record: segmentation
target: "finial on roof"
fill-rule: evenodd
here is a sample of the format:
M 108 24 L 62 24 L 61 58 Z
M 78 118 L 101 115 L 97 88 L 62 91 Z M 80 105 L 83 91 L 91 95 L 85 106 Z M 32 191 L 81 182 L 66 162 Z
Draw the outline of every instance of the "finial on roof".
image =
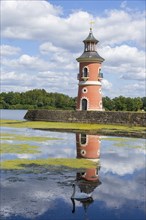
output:
M 90 31 L 92 31 L 93 24 L 96 23 L 94 21 L 90 21 Z

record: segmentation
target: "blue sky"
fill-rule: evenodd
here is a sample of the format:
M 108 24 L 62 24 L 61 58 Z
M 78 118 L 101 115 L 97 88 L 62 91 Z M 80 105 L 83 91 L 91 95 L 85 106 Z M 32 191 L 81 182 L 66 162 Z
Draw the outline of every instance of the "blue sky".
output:
M 49 92 L 58 92 L 67 94 L 73 97 L 77 95 L 78 83 L 77 79 L 78 65 L 76 58 L 83 53 L 83 41 L 89 33 L 90 21 L 94 20 L 93 30 L 94 36 L 99 40 L 98 49 L 99 54 L 106 59 L 101 69 L 104 74 L 102 85 L 103 96 L 115 97 L 120 95 L 134 97 L 145 97 L 145 8 L 146 10 L 145 1 L 121 1 L 117 0 L 109 1 L 91 1 L 87 0 L 75 1 L 66 1 L 62 0 L 58 1 L 40 1 L 6 0 L 1 2 L 1 11 L 2 15 L 1 24 L 1 91 L 7 92 L 10 91 L 25 91 L 37 88 L 44 89 Z

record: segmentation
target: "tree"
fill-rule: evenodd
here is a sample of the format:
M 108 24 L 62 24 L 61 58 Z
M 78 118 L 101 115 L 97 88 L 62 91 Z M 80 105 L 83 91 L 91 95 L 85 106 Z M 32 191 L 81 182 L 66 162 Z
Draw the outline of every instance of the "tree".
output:
M 129 111 L 134 111 L 135 105 L 134 100 L 131 98 L 129 97 L 125 99 L 126 110 Z
M 7 109 L 59 109 L 63 109 L 74 110 L 76 105 L 76 97 L 74 98 L 70 97 L 67 95 L 59 93 L 49 93 L 47 92 L 43 89 L 33 89 L 35 90 L 31 90 L 24 92 L 21 93 L 17 92 L 10 92 L 6 93 L 4 92 L 0 93 L 0 108 Z M 146 97 L 141 98 L 139 97 L 134 98 L 128 97 L 127 98 L 122 96 L 116 97 L 112 99 L 106 96 L 107 97 L 103 97 L 103 105 L 105 109 L 105 110 L 112 111 L 114 110 L 119 111 L 137 111 L 143 109 L 146 111 Z
M 106 109 L 104 110 L 109 110 L 110 111 L 115 109 L 115 104 L 113 100 L 106 96 L 107 97 L 103 97 L 103 107 Z
M 136 111 L 141 110 L 143 106 L 143 103 L 141 98 L 139 97 L 135 98 L 134 99 L 134 109 L 132 110 Z
M 146 97 L 142 97 L 144 98 L 141 98 L 143 105 L 142 104 L 142 109 L 146 111 Z
M 117 97 L 116 96 L 113 100 L 115 105 L 115 110 L 118 111 L 125 111 L 126 109 L 125 97 L 121 96 Z

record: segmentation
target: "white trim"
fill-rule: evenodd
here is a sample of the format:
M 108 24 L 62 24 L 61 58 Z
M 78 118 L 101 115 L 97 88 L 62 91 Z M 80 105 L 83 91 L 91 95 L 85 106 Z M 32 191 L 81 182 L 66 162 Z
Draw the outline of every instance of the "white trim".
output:
M 92 161 L 98 163 L 100 162 L 100 159 L 99 158 L 95 159 L 90 159 L 86 158 L 87 160 Z M 98 176 L 98 175 L 97 174 L 97 176 Z
M 101 82 L 97 81 L 80 81 L 78 85 L 82 85 L 80 86 L 85 85 L 94 85 L 97 86 L 95 85 L 101 86 Z
M 80 152 L 83 157 L 86 155 L 86 150 L 83 150 L 83 148 Z
M 88 109 L 88 111 L 105 111 L 105 110 L 101 108 L 99 109 Z
M 102 100 L 101 102 L 100 100 L 99 105 L 101 108 L 102 110 Z
M 98 149 L 97 152 L 97 156 L 100 156 L 100 149 Z
M 82 89 L 82 93 L 87 93 L 88 91 L 89 90 L 85 87 L 83 88 Z

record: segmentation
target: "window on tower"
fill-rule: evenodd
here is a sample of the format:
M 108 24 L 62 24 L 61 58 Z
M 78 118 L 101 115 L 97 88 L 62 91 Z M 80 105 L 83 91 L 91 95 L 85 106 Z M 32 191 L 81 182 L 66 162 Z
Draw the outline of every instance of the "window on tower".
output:
M 87 143 L 87 135 L 85 134 L 81 134 L 80 137 L 80 144 L 82 145 L 86 145 Z
M 89 71 L 88 67 L 84 67 L 82 70 L 82 77 L 81 75 L 82 80 L 86 81 L 87 79 L 88 81 L 89 75 Z
M 88 69 L 85 67 L 83 71 L 83 77 L 87 77 L 88 75 Z

